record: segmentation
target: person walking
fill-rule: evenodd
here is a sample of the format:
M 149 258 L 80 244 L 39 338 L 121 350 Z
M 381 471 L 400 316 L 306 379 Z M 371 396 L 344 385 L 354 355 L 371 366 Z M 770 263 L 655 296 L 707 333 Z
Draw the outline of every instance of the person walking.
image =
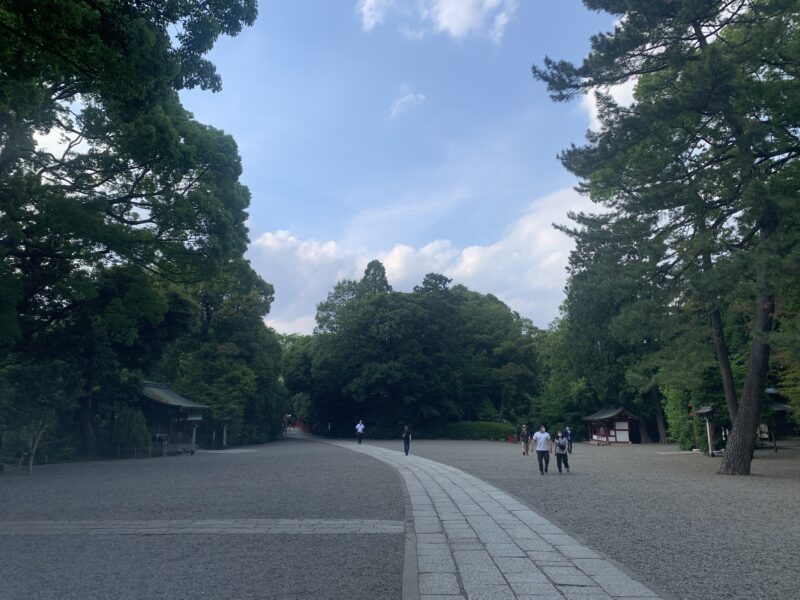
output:
M 362 420 L 359 420 L 358 424 L 355 427 L 356 432 L 357 436 L 357 441 L 359 445 L 362 443 L 363 436 L 365 429 L 365 427 Z
M 558 431 L 554 440 L 553 444 L 555 448 L 555 453 L 559 475 L 562 473 L 562 463 L 568 475 L 570 471 L 568 457 L 568 441 L 561 431 Z
M 541 425 L 539 430 L 532 436 L 536 447 L 538 466 L 539 466 L 540 474 L 543 475 L 548 472 L 549 460 L 550 453 L 552 453 L 552 444 L 550 434 L 546 430 L 545 426 Z
M 528 456 L 529 452 L 531 438 L 531 434 L 528 429 L 526 424 L 523 424 L 520 432 L 519 437 L 522 447 L 522 454 Z
M 404 448 L 404 452 L 406 456 L 409 454 L 410 447 L 411 433 L 410 428 L 406 425 L 402 433 L 403 444 Z
M 564 436 L 567 441 L 568 445 L 568 451 L 571 455 L 573 444 L 573 433 L 570 427 L 568 426 L 564 432 Z

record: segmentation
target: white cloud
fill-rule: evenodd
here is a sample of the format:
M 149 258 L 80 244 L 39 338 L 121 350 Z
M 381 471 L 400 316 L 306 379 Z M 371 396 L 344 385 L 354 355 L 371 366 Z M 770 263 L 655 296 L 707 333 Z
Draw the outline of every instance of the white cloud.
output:
M 365 31 L 370 31 L 376 26 L 382 24 L 386 16 L 387 12 L 394 8 L 395 4 L 394 0 L 359 0 L 356 9 L 362 20 L 362 26 Z
M 518 5 L 518 0 L 418 0 L 412 5 L 406 4 L 392 0 L 359 0 L 356 9 L 361 18 L 363 30 L 369 31 L 386 21 L 390 15 L 399 22 L 398 27 L 401 32 L 408 37 L 418 39 L 426 33 L 443 33 L 455 39 L 461 39 L 470 35 L 486 36 L 497 44 L 502 40 L 506 27 L 512 19 Z
M 634 78 L 616 86 L 603 89 L 602 92 L 608 94 L 619 104 L 623 106 L 629 106 L 633 104 L 634 100 L 634 93 L 637 80 L 638 79 Z M 589 115 L 591 129 L 597 131 L 601 130 L 597 100 L 594 91 L 585 94 L 581 99 L 580 104 L 581 109 Z
M 392 119 L 396 119 L 404 112 L 414 106 L 419 104 L 425 100 L 425 95 L 420 93 L 409 92 L 398 98 L 392 104 L 390 111 L 390 115 Z
M 566 278 L 565 268 L 572 243 L 568 237 L 552 228 L 552 223 L 567 223 L 567 211 L 593 210 L 590 201 L 568 188 L 541 198 L 530 204 L 526 212 L 495 243 L 458 248 L 448 240 L 435 240 L 419 247 L 398 243 L 387 249 L 372 253 L 363 248 L 347 247 L 335 241 L 302 240 L 286 231 L 267 232 L 252 243 L 248 255 L 256 271 L 276 287 L 276 299 L 268 323 L 281 332 L 309 333 L 313 330 L 316 305 L 325 298 L 336 282 L 344 278 L 360 278 L 367 263 L 376 257 L 384 263 L 390 284 L 398 291 L 410 291 L 428 272 L 439 272 L 476 291 L 496 295 L 513 309 L 543 327 L 557 316 Z

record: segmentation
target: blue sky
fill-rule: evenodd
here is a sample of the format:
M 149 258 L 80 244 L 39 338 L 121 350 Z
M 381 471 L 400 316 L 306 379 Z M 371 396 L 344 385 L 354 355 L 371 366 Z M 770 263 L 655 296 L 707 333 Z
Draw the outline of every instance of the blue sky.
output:
M 554 104 L 529 70 L 545 56 L 579 60 L 587 53 L 590 35 L 612 28 L 612 17 L 587 11 L 578 0 L 261 0 L 257 23 L 237 37 L 221 39 L 209 56 L 223 78 L 223 90 L 216 94 L 196 90 L 181 94 L 185 105 L 200 120 L 235 136 L 244 166 L 243 181 L 251 190 L 249 259 L 258 273 L 276 287 L 276 299 L 267 323 L 281 332 L 311 333 L 316 306 L 341 278 L 359 278 L 369 260 L 381 259 L 393 288 L 407 292 L 429 272 L 440 272 L 481 293 L 492 293 L 543 328 L 557 315 L 562 296 L 570 240 L 550 227 L 552 222 L 567 223 L 566 211 L 591 209 L 589 202 L 571 190 L 575 182 L 557 160 L 557 153 L 572 142 L 580 143 L 592 122 L 590 98 L 568 104 Z

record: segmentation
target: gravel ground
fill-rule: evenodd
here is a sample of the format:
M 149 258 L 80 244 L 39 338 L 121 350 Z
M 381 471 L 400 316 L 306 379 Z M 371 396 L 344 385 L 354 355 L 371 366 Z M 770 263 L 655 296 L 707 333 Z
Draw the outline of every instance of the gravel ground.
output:
M 184 534 L 147 536 L 127 535 L 0 535 L 0 596 L 3 600 L 81 598 L 211 598 L 372 599 L 400 597 L 404 546 L 403 535 L 319 535 Z M 386 465 L 350 451 L 306 440 L 288 440 L 251 448 L 254 452 L 210 453 L 151 459 L 89 462 L 38 467 L 30 478 L 17 471 L 0 473 L 0 521 L 55 520 L 270 519 L 373 519 L 403 521 L 404 501 L 400 476 Z
M 382 598 L 399 598 L 402 561 L 402 536 L 360 535 L 267 535 L 181 536 L 24 536 L 0 536 L 0 597 L 5 600 L 124 600 L 195 598 L 248 600 L 253 599 L 341 599 L 374 600 Z
M 690 453 L 680 453 L 675 446 L 645 445 L 599 447 L 588 444 L 576 444 L 570 458 L 571 474 L 558 475 L 553 459 L 548 475 L 539 477 L 535 456 L 523 457 L 519 446 L 496 442 L 466 442 L 413 440 L 411 452 L 459 468 L 509 492 L 589 545 L 621 563 L 647 582 L 682 599 L 736 598 L 759 599 L 794 599 L 800 597 L 800 525 L 796 514 L 800 495 L 800 442 L 787 442 L 778 454 L 766 449 L 757 450 L 750 477 L 728 477 L 715 474 L 721 459 Z M 370 442 L 399 451 L 403 447 L 399 442 Z

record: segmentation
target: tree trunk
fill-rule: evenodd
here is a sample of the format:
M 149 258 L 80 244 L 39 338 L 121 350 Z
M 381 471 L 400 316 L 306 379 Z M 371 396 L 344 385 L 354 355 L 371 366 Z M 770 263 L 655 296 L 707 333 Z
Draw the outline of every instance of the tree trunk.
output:
M 93 425 L 94 408 L 93 403 L 93 381 L 90 377 L 89 386 L 86 394 L 81 400 L 80 421 L 84 440 L 86 455 L 90 458 L 98 456 L 98 447 Z
M 738 402 L 730 361 L 729 352 L 724 337 L 722 322 L 718 307 L 714 307 L 709 314 L 709 318 L 712 340 L 720 369 L 722 382 L 730 418 L 733 424 L 736 420 L 738 409 Z
M 760 402 L 764 390 L 769 363 L 770 349 L 767 340 L 767 335 L 772 326 L 773 296 L 766 290 L 764 268 L 760 267 L 757 279 L 756 313 L 753 328 L 753 335 L 747 373 L 742 392 L 738 413 L 728 440 L 723 461 L 718 473 L 730 475 L 749 475 L 751 471 L 751 463 L 756 440 L 756 432 L 758 425 Z
M 32 474 L 36 453 L 41 439 L 46 428 L 46 426 L 40 425 L 31 433 L 31 437 L 29 439 L 29 449 L 27 471 L 27 476 Z

